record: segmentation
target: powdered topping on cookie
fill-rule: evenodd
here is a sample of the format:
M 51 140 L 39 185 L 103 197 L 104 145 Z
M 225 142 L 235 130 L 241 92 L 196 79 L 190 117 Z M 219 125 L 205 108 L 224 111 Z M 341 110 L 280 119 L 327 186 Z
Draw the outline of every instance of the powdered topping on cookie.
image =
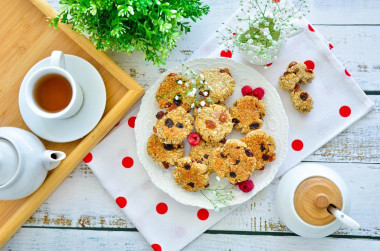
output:
M 230 74 L 229 69 L 225 68 L 220 68 L 216 69 L 208 70 L 203 70 L 196 79 L 196 83 L 200 91 L 201 96 L 208 97 L 215 103 L 223 102 L 227 98 L 232 95 L 235 85 L 235 81 Z
M 276 148 L 276 145 L 274 140 L 272 136 L 267 136 L 264 130 L 260 129 L 256 130 L 248 133 L 245 137 L 245 138 L 240 139 L 245 143 L 246 143 L 248 148 L 252 151 L 253 156 L 256 158 L 256 169 L 260 169 L 264 167 L 266 163 L 274 161 L 276 159 L 276 155 L 274 152 Z
M 149 155 L 156 162 L 161 166 L 167 169 L 171 166 L 175 165 L 176 161 L 184 156 L 184 146 L 181 142 L 181 144 L 165 144 L 160 141 L 157 136 L 153 134 L 148 140 L 147 147 L 147 151 Z
M 191 109 L 191 105 L 196 102 L 196 95 L 191 95 L 191 93 L 195 87 L 188 79 L 182 77 L 175 73 L 169 73 L 165 78 L 161 84 L 156 94 L 156 99 L 160 108 L 161 109 L 166 108 L 170 108 L 172 109 L 178 106 L 182 106 L 187 112 Z
M 255 97 L 251 96 L 245 96 L 235 101 L 234 106 L 229 109 L 232 117 L 232 121 L 235 129 L 240 130 L 245 134 L 252 130 L 259 129 L 263 124 L 263 117 L 265 117 L 266 109 L 265 103 L 263 101 L 259 100 Z
M 190 150 L 189 156 L 194 159 L 200 161 L 208 167 L 208 169 L 209 173 L 213 172 L 213 169 L 211 168 L 211 164 L 210 164 L 213 158 L 213 153 L 216 149 L 221 147 L 223 146 L 225 142 L 224 141 L 220 142 L 207 142 L 203 140 L 202 139 L 200 143 L 196 146 L 192 146 Z
M 214 151 L 214 157 L 211 163 L 212 168 L 220 178 L 226 177 L 229 182 L 233 184 L 247 180 L 256 168 L 256 160 L 251 150 L 247 147 L 246 143 L 236 139 L 229 139 L 222 148 L 219 148 Z
M 153 128 L 153 132 L 156 134 L 160 141 L 166 144 L 181 144 L 186 138 L 193 128 L 193 118 L 183 107 L 178 107 L 159 118 Z
M 197 116 L 195 120 L 195 127 L 198 133 L 201 135 L 202 139 L 208 142 L 217 142 L 221 140 L 227 136 L 232 130 L 233 126 L 232 122 L 232 118 L 226 107 L 219 105 L 214 104 L 209 107 L 205 107 L 201 109 Z
M 313 101 L 309 94 L 309 93 L 306 92 L 301 90 L 299 85 L 298 84 L 290 95 L 292 104 L 296 109 L 298 111 L 301 113 L 309 113 L 313 108 Z
M 207 187 L 209 183 L 209 174 L 206 165 L 199 162 L 189 157 L 185 157 L 178 160 L 177 165 L 173 172 L 174 179 L 178 186 L 181 186 L 182 189 L 192 192 L 201 190 Z

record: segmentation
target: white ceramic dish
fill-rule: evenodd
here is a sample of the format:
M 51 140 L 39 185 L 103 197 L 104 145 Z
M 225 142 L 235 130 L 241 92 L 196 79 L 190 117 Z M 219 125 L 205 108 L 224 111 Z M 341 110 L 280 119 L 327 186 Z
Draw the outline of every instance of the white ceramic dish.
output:
M 224 205 L 219 205 L 218 207 L 230 206 L 243 203 L 248 200 L 258 192 L 267 186 L 274 178 L 287 153 L 288 141 L 288 120 L 278 94 L 274 87 L 261 75 L 253 69 L 247 66 L 225 58 L 202 58 L 186 62 L 184 66 L 181 66 L 170 69 L 159 78 L 156 82 L 146 93 L 142 100 L 140 111 L 137 117 L 135 129 L 137 144 L 137 150 L 139 159 L 147 171 L 153 183 L 180 203 L 211 209 L 215 209 L 210 202 L 201 192 L 188 192 L 180 188 L 175 182 L 171 171 L 173 167 L 168 170 L 161 167 L 154 162 L 147 153 L 146 146 L 148 139 L 152 133 L 152 129 L 156 121 L 155 115 L 160 110 L 155 99 L 156 91 L 167 74 L 172 73 L 181 73 L 185 66 L 193 70 L 198 74 L 201 70 L 222 67 L 227 67 L 236 81 L 236 86 L 234 90 L 234 94 L 226 100 L 225 104 L 229 107 L 233 105 L 233 102 L 242 96 L 241 89 L 244 85 L 249 85 L 253 87 L 261 87 L 266 91 L 263 100 L 268 108 L 262 129 L 274 137 L 277 147 L 276 153 L 277 157 L 275 161 L 267 165 L 264 171 L 255 171 L 251 177 L 256 187 L 250 193 L 244 193 L 237 188 L 230 185 L 227 180 L 217 181 L 215 173 L 210 176 L 210 188 L 228 185 L 233 188 L 233 194 L 234 198 Z M 227 136 L 227 139 L 234 138 L 240 139 L 243 135 L 234 129 L 233 132 Z M 188 154 L 190 148 L 186 140 L 185 143 L 185 154 Z M 208 198 L 214 199 L 214 194 L 209 192 L 205 192 Z
M 67 119 L 47 119 L 40 117 L 31 110 L 26 101 L 25 95 L 25 82 L 35 72 L 39 69 L 50 65 L 50 57 L 46 58 L 42 60 L 32 67 L 26 75 L 20 88 L 19 97 L 19 106 L 22 117 L 29 128 L 40 137 L 47 140 L 60 143 L 73 141 L 81 138 L 88 134 L 97 124 L 103 115 L 106 103 L 106 92 L 103 80 L 98 71 L 87 61 L 79 57 L 72 55 L 65 55 L 66 69 L 78 82 L 82 89 L 84 97 L 82 106 L 77 114 Z

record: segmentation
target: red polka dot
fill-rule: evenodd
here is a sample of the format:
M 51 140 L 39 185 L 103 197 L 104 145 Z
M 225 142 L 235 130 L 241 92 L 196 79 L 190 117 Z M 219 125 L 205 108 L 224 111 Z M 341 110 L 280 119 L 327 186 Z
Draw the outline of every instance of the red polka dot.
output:
M 236 35 L 235 31 L 233 34 L 232 32 L 232 35 Z
M 220 52 L 220 56 L 223 57 L 231 58 L 232 56 L 232 52 L 229 50 L 223 50 Z
M 133 166 L 134 162 L 134 160 L 130 157 L 125 157 L 124 159 L 123 157 L 122 164 L 125 168 L 131 168 Z
M 270 63 L 266 65 L 268 67 L 272 65 L 274 63 Z
M 136 118 L 134 115 L 132 118 L 131 116 L 128 120 L 128 125 L 132 128 L 136 127 L 135 126 L 135 122 Z
M 305 61 L 304 63 L 307 67 L 309 69 L 314 70 L 315 66 L 314 62 L 310 60 Z
M 160 245 L 158 244 L 152 244 L 151 247 L 152 247 L 154 251 L 161 251 L 162 249 Z
M 314 28 L 309 24 L 308 23 L 308 28 L 311 32 L 315 32 Z
M 334 48 L 334 47 L 330 42 L 329 44 L 329 48 L 330 50 Z
M 168 210 L 168 207 L 166 203 L 159 203 L 158 205 L 157 203 L 156 209 L 157 213 L 161 214 L 165 214 Z
M 93 157 L 92 153 L 88 153 L 83 160 L 85 163 L 88 163 L 92 161 Z
M 281 2 L 279 1 L 281 0 L 272 0 L 272 2 L 277 3 Z
M 127 205 L 127 201 L 125 197 L 118 197 L 116 200 L 117 205 L 121 208 L 123 208 Z
M 350 107 L 346 106 L 342 106 L 339 110 L 339 112 L 342 117 L 346 117 L 350 116 L 351 112 L 351 111 Z
M 350 77 L 351 75 L 345 68 L 345 74 Z
M 201 208 L 203 209 L 198 210 L 197 215 L 197 216 L 200 220 L 204 220 L 208 219 L 209 215 L 209 214 L 208 210 Z
M 301 140 L 297 139 L 298 140 L 294 140 L 292 143 L 292 146 L 293 150 L 297 151 L 301 151 L 303 148 L 303 142 Z

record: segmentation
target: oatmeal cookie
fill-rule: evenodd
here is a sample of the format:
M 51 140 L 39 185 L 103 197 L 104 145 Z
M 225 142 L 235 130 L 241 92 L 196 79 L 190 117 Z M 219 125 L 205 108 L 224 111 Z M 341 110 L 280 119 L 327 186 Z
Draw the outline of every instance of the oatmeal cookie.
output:
M 232 95 L 235 85 L 235 81 L 230 74 L 229 69 L 225 68 L 220 68 L 216 69 L 208 70 L 203 70 L 196 79 L 196 83 L 200 91 L 200 94 L 205 97 L 210 97 L 213 102 L 216 103 L 222 102 Z
M 213 104 L 209 107 L 205 107 L 201 108 L 201 110 L 198 114 L 195 120 L 195 128 L 197 132 L 201 135 L 202 139 L 208 142 L 217 142 L 221 140 L 227 136 L 231 132 L 233 127 L 232 118 L 227 108 L 220 105 Z
M 167 169 L 171 166 L 175 165 L 176 160 L 182 158 L 184 155 L 184 147 L 183 143 L 179 144 L 165 144 L 160 141 L 157 136 L 153 134 L 148 140 L 147 147 L 147 151 L 150 157 L 161 166 Z
M 232 121 L 235 129 L 240 130 L 245 134 L 252 130 L 259 129 L 263 124 L 263 118 L 266 112 L 266 107 L 264 102 L 252 96 L 245 96 L 235 101 L 234 106 L 229 109 L 232 117 Z
M 154 127 L 153 126 L 153 131 L 157 136 L 160 140 L 162 142 L 166 144 L 181 144 L 186 138 L 193 128 L 193 118 L 183 107 L 179 107 L 171 111 L 161 117 L 157 114 L 156 116 L 158 119 Z
M 291 95 L 291 100 L 292 104 L 296 109 L 298 111 L 301 113 L 309 113 L 313 108 L 313 101 L 309 94 L 306 92 L 301 90 L 299 85 L 296 85 L 296 86 L 292 93 L 291 91 L 290 97 Z
M 160 109 L 174 107 L 181 106 L 187 111 L 191 110 L 191 106 L 196 100 L 196 95 L 192 91 L 194 87 L 192 83 L 186 78 L 182 77 L 175 73 L 169 73 L 165 78 L 157 91 L 156 95 L 156 99 L 160 108 Z
M 225 139 L 221 140 L 223 141 L 217 142 L 207 142 L 203 140 L 197 145 L 195 146 L 191 146 L 189 156 L 194 159 L 200 161 L 208 167 L 209 174 L 210 173 L 214 172 L 213 171 L 210 164 L 213 158 L 213 154 L 214 150 L 223 146 L 225 142 Z
M 200 100 L 199 100 L 197 105 L 194 108 L 193 112 L 193 116 L 196 117 L 203 107 L 208 107 L 217 103 L 215 103 L 209 98 L 204 98 Z M 223 103 L 225 102 L 220 102 L 216 104 L 223 106 L 223 107 L 227 108 L 227 106 Z
M 264 130 L 260 129 L 249 132 L 244 138 L 240 140 L 247 144 L 247 147 L 252 151 L 253 155 L 256 159 L 256 169 L 260 169 L 264 167 L 266 163 L 274 161 L 276 159 L 276 155 L 274 152 L 276 148 L 276 145 L 274 140 L 272 136 L 267 136 Z
M 173 174 L 175 182 L 185 190 L 192 192 L 201 190 L 207 187 L 209 183 L 209 176 L 206 165 L 198 162 L 193 159 L 189 157 L 178 159 L 177 163 L 177 167 L 173 170 Z
M 296 74 L 299 79 L 298 83 L 304 84 L 304 85 L 311 82 L 315 77 L 313 70 L 307 68 L 307 66 L 303 63 L 301 63 L 293 61 L 288 65 L 287 72 Z
M 281 89 L 287 92 L 288 92 L 292 91 L 295 87 L 295 86 L 299 81 L 300 80 L 298 76 L 294 73 L 285 72 L 280 78 L 279 84 L 280 84 Z
M 220 178 L 226 177 L 231 184 L 235 184 L 247 180 L 256 168 L 256 160 L 251 150 L 247 147 L 246 143 L 236 139 L 229 139 L 222 148 L 219 148 L 214 151 L 214 156 L 211 165 L 213 169 Z

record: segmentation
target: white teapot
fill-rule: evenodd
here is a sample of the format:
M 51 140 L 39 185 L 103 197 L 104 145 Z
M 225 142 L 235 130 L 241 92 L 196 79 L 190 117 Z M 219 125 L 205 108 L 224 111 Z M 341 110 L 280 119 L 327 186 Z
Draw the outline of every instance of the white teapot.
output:
M 64 152 L 46 150 L 44 146 L 38 138 L 32 134 L 22 129 L 11 127 L 0 127 L 0 200 L 12 200 L 22 198 L 27 196 L 34 192 L 41 185 L 45 179 L 48 171 L 54 169 L 66 156 Z
M 314 163 L 307 163 L 298 165 L 286 173 L 281 179 L 277 189 L 275 204 L 276 210 L 282 220 L 289 229 L 298 235 L 309 238 L 319 238 L 330 235 L 340 228 L 343 224 L 353 229 L 359 229 L 360 225 L 354 220 L 348 216 L 351 204 L 350 193 L 343 179 L 333 170 L 322 165 Z

